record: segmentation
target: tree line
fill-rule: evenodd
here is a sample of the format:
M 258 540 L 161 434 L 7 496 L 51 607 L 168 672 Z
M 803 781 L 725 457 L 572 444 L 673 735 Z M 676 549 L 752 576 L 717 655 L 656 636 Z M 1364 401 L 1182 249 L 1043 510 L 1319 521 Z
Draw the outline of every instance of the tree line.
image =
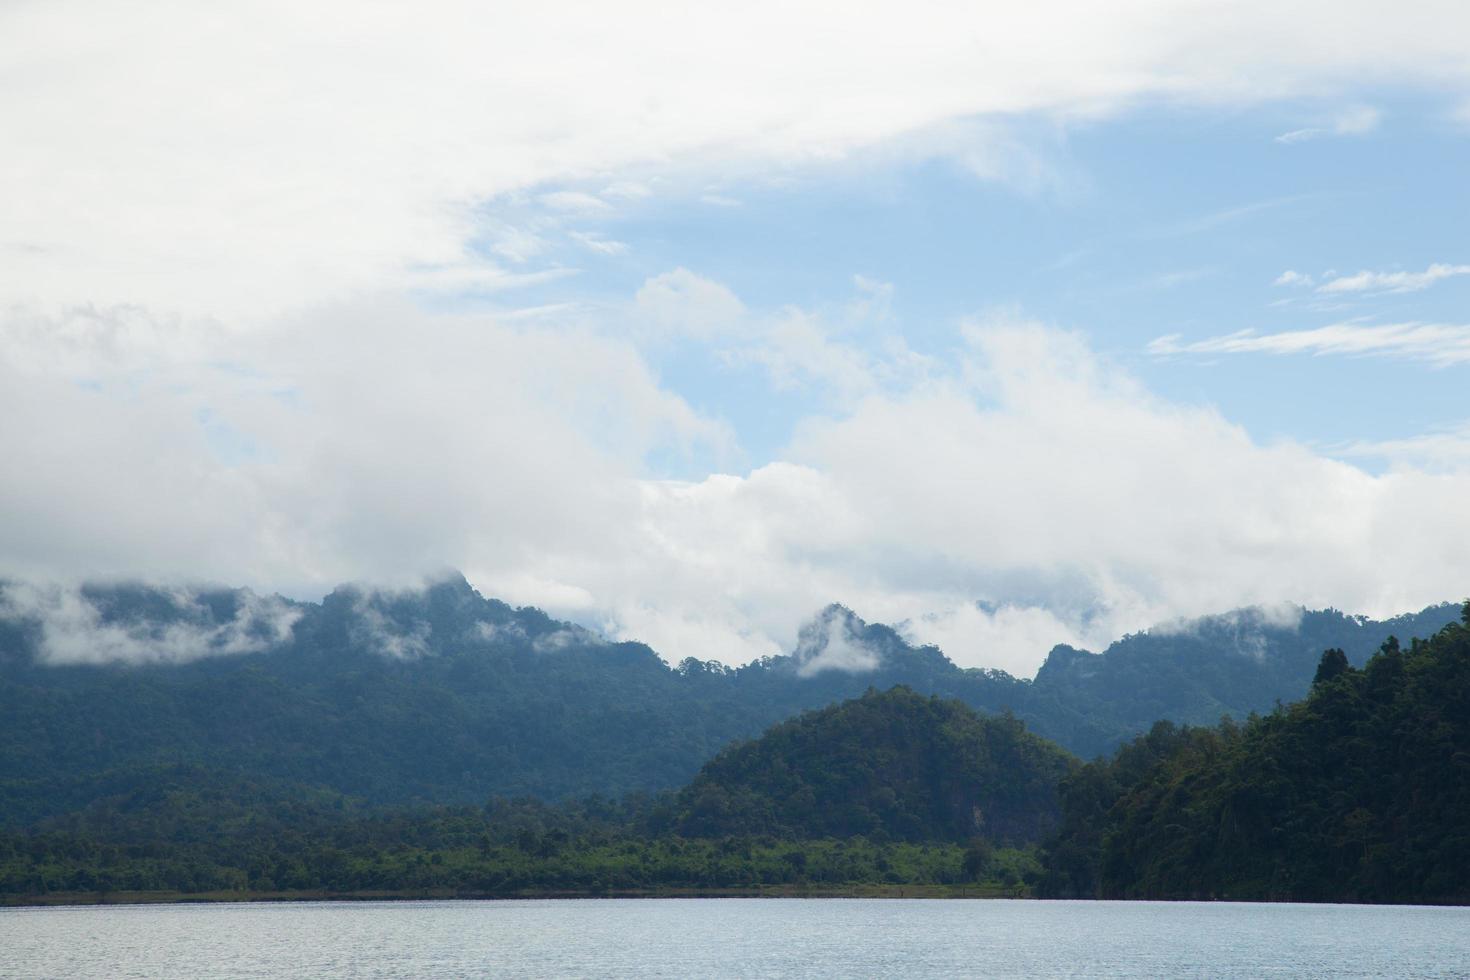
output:
M 1211 727 L 1160 722 L 1110 756 L 1083 764 L 1007 715 L 982 716 L 960 703 L 898 687 L 806 713 L 714 756 L 682 790 L 569 799 L 494 798 L 482 805 L 386 805 L 314 786 L 235 775 L 183 762 L 128 772 L 105 797 L 0 834 L 0 900 L 154 893 L 168 897 L 349 894 L 526 895 L 930 888 L 942 893 L 1030 894 L 1052 897 L 1470 903 L 1470 605 L 1459 622 L 1405 646 L 1391 638 L 1359 668 L 1337 647 L 1320 655 L 1306 699 Z

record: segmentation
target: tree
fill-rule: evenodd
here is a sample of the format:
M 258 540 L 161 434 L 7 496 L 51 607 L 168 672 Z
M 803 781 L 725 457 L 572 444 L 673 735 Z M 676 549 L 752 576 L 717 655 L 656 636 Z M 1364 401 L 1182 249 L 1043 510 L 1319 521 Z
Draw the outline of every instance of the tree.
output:
M 1330 648 L 1324 652 L 1316 671 L 1313 681 L 1314 686 L 1328 682 L 1345 673 L 1350 669 L 1345 652 L 1338 648 Z
M 975 837 L 970 840 L 962 858 L 962 869 L 964 876 L 967 880 L 979 881 L 989 872 L 994 860 L 994 848 L 990 841 L 982 837 Z

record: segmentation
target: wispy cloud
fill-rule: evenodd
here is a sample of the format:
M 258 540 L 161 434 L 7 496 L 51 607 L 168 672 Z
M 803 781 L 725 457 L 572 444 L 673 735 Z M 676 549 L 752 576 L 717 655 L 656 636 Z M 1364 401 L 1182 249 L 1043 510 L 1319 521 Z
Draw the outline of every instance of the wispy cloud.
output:
M 408 270 L 403 281 L 412 288 L 432 292 L 495 292 L 550 282 L 577 274 L 576 268 L 553 267 L 530 272 L 511 272 L 493 263 L 477 262 L 460 262 Z
M 1308 127 L 1286 132 L 1274 138 L 1277 143 L 1292 144 L 1304 142 L 1328 136 L 1343 136 L 1362 135 L 1376 130 L 1382 118 L 1382 113 L 1376 108 L 1369 106 L 1356 106 L 1339 113 L 1328 126 Z
M 1327 135 L 1328 131 L 1322 128 L 1312 127 L 1286 132 L 1275 137 L 1275 142 L 1286 144 L 1290 144 L 1308 141 Z
M 1451 472 L 1470 469 L 1470 421 L 1458 425 L 1402 438 L 1371 441 L 1355 441 L 1340 447 L 1328 449 L 1335 455 L 1348 458 L 1368 458 L 1384 460 L 1396 467 L 1413 467 L 1438 472 Z
M 1201 267 L 1199 268 L 1185 269 L 1159 275 L 1150 280 L 1149 285 L 1158 289 L 1167 289 L 1204 279 L 1216 274 L 1217 270 L 1211 267 Z
M 546 253 L 550 245 L 545 238 L 529 228 L 516 226 L 506 222 L 482 223 L 481 236 L 484 238 L 488 251 L 516 263 L 522 263 Z
M 746 313 L 745 307 L 734 293 L 724 285 L 681 267 L 646 280 L 635 295 L 634 311 L 641 325 L 666 337 L 682 336 L 708 340 L 738 325 Z
M 1282 355 L 1294 354 L 1396 357 L 1424 361 L 1440 368 L 1470 362 L 1470 325 L 1411 323 L 1385 325 L 1335 324 L 1318 328 L 1265 334 L 1247 330 L 1185 343 L 1179 334 L 1161 336 L 1148 344 L 1147 351 L 1156 356 L 1262 353 Z
M 1257 201 L 1218 210 L 1186 220 L 1160 229 L 1153 237 L 1167 238 L 1197 234 L 1231 224 L 1260 213 L 1270 211 L 1302 201 L 1311 195 L 1292 195 Z
M 1470 274 L 1470 264 L 1453 265 L 1444 263 L 1434 263 L 1422 272 L 1384 272 L 1363 270 L 1353 274 L 1329 278 L 1318 287 L 1317 292 L 1329 294 L 1354 293 L 1399 293 L 1423 290 L 1442 280 Z
M 607 238 L 595 232 L 588 232 L 572 231 L 568 233 L 570 238 L 589 250 L 606 255 L 618 255 L 626 253 L 629 247 L 625 242 Z

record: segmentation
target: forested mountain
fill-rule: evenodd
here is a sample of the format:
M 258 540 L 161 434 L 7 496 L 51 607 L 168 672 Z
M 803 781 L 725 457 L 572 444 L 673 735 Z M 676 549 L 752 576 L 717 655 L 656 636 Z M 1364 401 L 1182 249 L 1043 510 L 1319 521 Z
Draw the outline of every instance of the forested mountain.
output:
M 1054 827 L 1059 812 L 1056 791 L 1059 781 L 1077 761 L 1055 745 L 1029 733 L 1012 715 L 982 717 L 958 701 L 921 696 L 906 687 L 896 688 L 811 712 L 777 725 L 756 740 L 727 748 L 703 767 L 693 782 L 679 794 L 679 833 L 695 838 L 736 834 L 769 834 L 795 839 L 868 837 L 914 841 L 963 840 L 980 836 L 1011 845 L 1035 841 Z
M 321 793 L 282 799 L 277 788 L 217 780 L 206 786 L 181 771 L 160 771 L 148 786 L 19 832 L 0 830 L 0 905 L 71 902 L 330 897 L 461 897 L 632 894 L 916 894 L 1016 895 L 1041 874 L 1033 849 L 997 848 L 987 839 L 910 841 L 876 837 L 824 838 L 770 834 L 682 837 L 670 821 L 678 817 L 674 793 L 612 801 L 595 797 L 552 805 L 534 800 L 492 800 L 483 806 L 366 807 Z
M 19 832 L 0 831 L 0 904 L 52 896 L 80 900 L 98 893 L 271 893 L 447 890 L 448 894 L 500 895 L 679 889 L 749 889 L 909 885 L 973 888 L 978 882 L 1008 894 L 1040 874 L 1033 853 L 1002 846 L 1031 842 L 1056 825 L 1058 783 L 1078 762 L 1008 717 L 984 718 L 961 704 L 894 689 L 803 715 L 720 754 L 680 793 L 562 801 L 494 799 L 482 806 L 377 807 L 300 787 L 267 785 L 174 767 L 158 769 L 134 789 Z
M 681 792 L 547 803 L 493 799 L 483 806 L 383 807 L 306 786 L 233 777 L 219 769 L 155 766 L 109 796 L 21 831 L 0 830 L 0 902 L 167 899 L 211 893 L 214 898 L 401 895 L 658 894 L 669 890 L 862 894 L 914 886 L 941 894 L 1036 894 L 1085 897 L 1470 902 L 1470 608 L 1464 621 L 1405 648 L 1391 640 L 1359 670 L 1336 648 L 1320 657 L 1309 698 L 1261 717 L 1196 729 L 1162 721 L 1108 759 L 1082 765 L 1008 716 L 980 716 L 958 702 L 923 696 L 901 687 L 806 713 L 717 754 Z M 1040 852 L 995 846 L 1029 843 L 1055 826 Z
M 1114 898 L 1212 898 L 1250 900 L 1470 902 L 1470 610 L 1467 603 L 1464 624 L 1452 624 L 1428 641 L 1387 644 L 1359 670 L 1340 649 L 1323 654 L 1309 698 L 1243 724 L 1189 729 L 1163 722 L 1109 759 L 1088 765 L 1063 782 L 1064 827 L 1048 846 L 1046 890 L 1053 895 Z
M 1212 723 L 1224 712 L 1242 715 L 1304 694 L 1320 649 L 1342 646 L 1357 664 L 1388 635 L 1426 635 L 1453 616 L 1451 606 L 1380 624 L 1329 612 L 1305 614 L 1295 629 L 1244 613 L 1127 638 L 1099 656 L 1058 648 L 1033 683 L 996 671 L 960 669 L 933 647 L 913 647 L 891 628 L 866 624 L 839 605 L 828 608 L 803 631 L 795 652 L 734 669 L 688 657 L 672 668 L 642 643 L 613 643 L 539 612 L 485 599 L 457 576 L 420 591 L 382 594 L 344 586 L 316 605 L 259 597 L 243 590 L 183 594 L 133 587 L 93 587 L 78 595 L 46 594 L 7 584 L 0 600 L 0 825 L 21 825 L 145 786 L 164 768 L 206 783 L 242 779 L 264 786 L 314 788 L 379 803 L 480 802 L 493 795 L 548 797 L 672 788 L 682 784 L 721 749 L 799 712 L 900 683 L 995 714 L 1009 709 L 1032 730 L 1085 757 L 1108 750 L 1160 718 Z
M 1060 646 L 1052 650 L 1031 686 L 1026 705 L 1015 710 L 1035 730 L 1085 758 L 1108 753 L 1160 720 L 1196 725 L 1217 723 L 1223 715 L 1239 719 L 1253 712 L 1268 712 L 1277 704 L 1298 700 L 1307 693 L 1321 653 L 1327 648 L 1343 649 L 1352 665 L 1361 665 L 1391 636 L 1406 644 L 1413 638 L 1426 638 L 1459 617 L 1460 605 L 1446 602 L 1415 613 L 1377 621 L 1332 610 L 1263 610 L 1251 608 L 1161 626 L 1120 639 L 1098 655 Z

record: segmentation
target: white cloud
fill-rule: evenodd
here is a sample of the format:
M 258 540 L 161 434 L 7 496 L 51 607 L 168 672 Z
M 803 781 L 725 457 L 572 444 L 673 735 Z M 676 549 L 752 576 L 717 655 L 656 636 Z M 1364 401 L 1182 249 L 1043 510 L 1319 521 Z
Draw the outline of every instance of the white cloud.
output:
M 550 246 L 547 240 L 541 235 L 526 227 L 520 227 L 504 222 L 490 223 L 479 231 L 479 236 L 488 243 L 490 252 L 516 263 L 524 263 L 545 253 Z
M 1354 274 L 1329 278 L 1316 288 L 1319 293 L 1334 294 L 1366 292 L 1371 293 L 1399 293 L 1423 290 L 1442 280 L 1470 274 L 1470 264 L 1459 264 L 1433 263 L 1422 272 L 1384 272 L 1364 270 Z
M 105 309 L 127 303 L 194 317 L 252 318 L 396 287 L 411 269 L 457 265 L 506 195 L 551 190 L 542 204 L 576 213 L 638 198 L 663 173 L 694 173 L 704 187 L 728 172 L 759 172 L 838 160 L 855 150 L 973 117 L 1094 117 L 1149 98 L 1217 103 L 1328 95 L 1380 80 L 1464 93 L 1468 12 L 1457 4 L 1296 3 L 1140 0 L 1108 5 L 1070 0 L 997 9 L 935 2 L 874 3 L 835 20 L 827 7 L 761 1 L 736 7 L 433 2 L 406 12 L 391 5 L 260 1 L 221 6 L 158 0 L 142 10 L 95 2 L 6 5 L 0 15 L 0 125 L 7 139 L 0 166 L 0 213 L 7 267 L 0 305 L 25 303 L 45 312 L 89 302 Z M 936 146 L 987 177 L 1045 185 L 1047 164 L 1007 150 L 1002 129 L 994 137 Z M 1362 110 L 1331 124 L 1349 130 L 1369 125 Z M 517 261 L 533 252 L 523 241 L 499 253 Z M 588 189 L 554 189 L 595 179 Z
M 1268 647 L 1267 630 L 1295 632 L 1299 628 L 1305 609 L 1288 601 L 1251 606 L 1205 617 L 1167 620 L 1152 627 L 1150 633 L 1162 635 L 1205 635 L 1230 642 L 1236 654 L 1259 661 L 1264 660 Z
M 775 378 L 834 391 L 832 417 L 810 419 L 784 458 L 746 473 L 680 483 L 650 480 L 643 462 L 652 453 L 728 449 L 731 434 L 661 386 L 637 348 L 604 332 L 571 328 L 565 305 L 485 316 L 425 316 L 403 302 L 404 290 L 494 292 L 572 272 L 536 266 L 564 236 L 652 197 L 668 174 L 690 187 L 724 189 L 726 176 L 826 165 L 899 140 L 1035 194 L 1071 179 L 994 119 L 1096 117 L 1144 100 L 1248 102 L 1351 88 L 1377 79 L 1465 91 L 1464 6 L 1349 4 L 1078 2 L 962 10 L 943 3 L 873 4 L 836 22 L 827 8 L 771 2 L 726 6 L 429 3 L 409 17 L 391 6 L 267 2 L 211 7 L 162 0 L 141 10 L 98 3 L 7 5 L 0 13 L 0 225 L 6 274 L 0 287 L 0 572 L 40 579 L 133 575 L 167 581 L 217 580 L 310 595 L 345 579 L 394 584 L 450 563 L 491 593 L 577 615 L 670 653 L 737 660 L 790 648 L 797 625 L 829 600 L 972 644 L 956 656 L 1025 670 L 1032 638 L 1096 643 L 1159 618 L 1286 596 L 1378 613 L 1444 597 L 1464 581 L 1463 484 L 1404 471 L 1378 478 L 1291 446 L 1262 447 L 1210 412 L 1158 402 L 1072 337 L 1034 328 L 974 326 L 951 365 L 919 356 L 898 341 L 860 344 L 832 310 L 749 311 L 729 289 L 681 268 L 649 280 L 632 313 L 663 330 L 724 339 Z M 1405 325 L 1371 349 L 1437 359 L 1464 348 L 1463 328 Z M 863 285 L 849 317 L 880 320 L 887 293 Z M 581 230 L 579 245 L 608 252 L 620 242 Z M 970 615 L 980 597 L 1000 611 Z
M 1149 343 L 1147 350 L 1156 356 L 1259 353 L 1283 355 L 1299 354 L 1365 356 L 1385 356 L 1423 361 L 1440 368 L 1470 362 L 1470 325 L 1408 323 L 1380 325 L 1340 323 L 1317 328 L 1263 334 L 1252 330 L 1187 342 L 1178 335 L 1165 335 Z
M 1066 622 L 1062 615 L 1045 608 L 1007 603 L 991 609 L 972 602 L 933 612 L 905 624 L 904 632 L 912 641 L 935 645 L 960 663 L 997 668 L 1019 676 L 1028 676 L 1034 673 L 1044 655 L 1059 643 L 1078 647 L 1099 646 L 1116 637 L 1089 630 L 1079 621 Z
M 612 211 L 611 205 L 594 195 L 581 191 L 563 190 L 540 195 L 540 201 L 552 210 L 580 214 L 598 214 Z
M 335 581 L 363 579 L 385 584 L 450 565 L 510 572 L 537 549 L 556 551 L 632 518 L 638 497 L 630 485 L 648 451 L 728 447 L 729 433 L 659 387 L 641 358 L 628 344 L 545 322 L 520 330 L 485 316 L 429 316 L 383 301 L 313 314 L 309 322 L 240 335 L 216 326 L 156 321 L 141 311 L 90 311 L 50 323 L 0 318 L 0 419 L 0 453 L 10 462 L 0 488 L 0 571 L 40 578 L 140 575 L 148 578 L 223 581 L 310 593 Z M 224 452 L 201 419 L 203 412 L 253 453 Z
M 668 656 L 739 661 L 791 649 L 799 625 L 832 600 L 844 602 L 869 621 L 905 622 L 916 639 L 940 641 L 959 662 L 1030 672 L 1055 641 L 1092 647 L 1164 619 L 1281 600 L 1390 614 L 1460 594 L 1470 561 L 1456 545 L 1470 535 L 1470 475 L 1400 468 L 1379 477 L 1292 444 L 1259 445 L 1212 410 L 1161 401 L 1075 336 L 1009 319 L 971 322 L 948 364 L 859 392 L 834 415 L 807 419 L 779 463 L 689 482 L 649 480 L 637 461 L 650 451 L 721 442 L 727 434 L 660 388 L 636 352 L 624 343 L 573 329 L 516 330 L 488 317 L 433 317 L 375 303 L 312 316 L 311 327 L 258 338 L 192 329 L 199 350 L 172 345 L 173 328 L 140 314 L 87 316 L 59 331 L 12 329 L 0 346 L 0 419 L 47 419 L 46 426 L 0 425 L 7 479 L 0 483 L 0 573 L 40 580 L 132 574 L 163 581 L 216 580 L 315 594 L 344 579 L 399 584 L 451 564 L 488 594 L 545 606 L 621 638 L 641 638 Z M 253 453 L 221 453 L 196 415 L 207 406 Z
M 532 646 L 537 653 L 555 653 L 572 648 L 584 648 L 606 644 L 606 640 L 596 633 L 577 626 L 569 626 L 536 636 Z
M 800 630 L 793 655 L 797 662 L 797 671 L 800 676 L 807 677 L 832 670 L 849 673 L 867 673 L 881 665 L 881 654 L 868 646 L 857 632 L 851 613 L 843 608 L 835 606 L 827 609 Z
M 763 369 L 771 386 L 778 391 L 807 391 L 837 405 L 848 405 L 880 389 L 914 385 L 937 369 L 934 359 L 912 350 L 891 323 L 892 284 L 858 274 L 853 276 L 854 297 L 847 302 L 827 309 L 807 310 L 792 306 L 774 313 L 751 314 L 742 319 L 738 336 L 721 352 L 725 364 L 734 367 L 756 366 Z
M 11 582 L 0 588 L 0 619 L 35 624 L 39 629 L 39 659 L 50 664 L 153 663 L 180 663 L 207 657 L 257 652 L 288 641 L 301 612 L 276 596 L 262 597 L 246 591 L 235 596 L 234 615 L 221 623 L 203 603 L 197 589 L 174 589 L 164 595 L 175 616 L 170 622 L 107 618 L 85 591 L 69 586 Z
M 1460 425 L 1402 438 L 1371 441 L 1356 441 L 1334 449 L 1335 454 L 1349 458 L 1369 458 L 1385 460 L 1397 469 L 1436 472 L 1470 471 L 1470 421 Z
M 1286 132 L 1275 137 L 1275 141 L 1284 144 L 1291 144 L 1309 141 L 1327 135 L 1328 131 L 1320 128 L 1311 127 L 1299 129 Z
M 764 368 L 776 390 L 789 390 L 809 387 L 828 392 L 844 403 L 871 393 L 881 383 L 878 374 L 886 365 L 884 360 L 858 347 L 835 339 L 830 324 L 821 316 L 792 308 L 768 324 L 757 341 L 726 353 L 727 362 L 733 365 L 754 364 Z
M 999 665 L 1028 674 L 1054 642 L 1099 648 L 1114 637 L 1169 619 L 1286 601 L 1388 615 L 1458 594 L 1470 565 L 1449 543 L 1470 532 L 1470 513 L 1454 502 L 1470 496 L 1470 478 L 1400 471 L 1380 477 L 1289 443 L 1260 446 L 1213 411 L 1159 401 L 1073 336 L 1022 324 L 974 324 L 957 375 L 909 391 L 869 396 L 842 418 L 809 421 L 782 463 L 694 483 L 647 485 L 640 546 L 620 558 L 617 583 L 592 588 L 612 610 L 637 607 L 636 619 L 609 624 L 678 654 L 760 655 L 788 647 L 794 627 L 827 600 L 841 600 L 869 621 L 906 622 L 911 636 L 939 644 L 963 664 Z
M 352 596 L 352 619 L 349 625 L 349 635 L 353 644 L 386 657 L 403 660 L 419 659 L 428 653 L 432 627 L 428 621 L 416 619 L 406 623 L 397 621 L 384 613 L 380 607 L 382 599 L 392 595 L 374 590 L 358 589 Z
M 676 269 L 648 279 L 636 293 L 634 313 L 641 325 L 664 335 L 682 335 L 708 339 L 728 330 L 739 323 L 745 315 L 745 307 L 732 291 L 725 286 L 683 268 Z
M 1224 628 L 1236 631 L 1251 631 L 1263 628 L 1292 631 L 1298 629 L 1305 611 L 1301 606 L 1288 602 L 1278 602 L 1251 606 L 1205 617 L 1183 618 L 1162 621 L 1151 628 L 1150 632 L 1162 635 L 1180 635 L 1188 633 L 1197 633 L 1210 628 Z
M 624 242 L 607 238 L 597 233 L 590 232 L 570 231 L 569 237 L 591 251 L 605 255 L 620 255 L 626 253 L 630 247 Z
M 1274 280 L 1273 285 L 1278 286 L 1310 286 L 1314 284 L 1314 280 L 1312 276 L 1292 270 L 1286 270 Z

